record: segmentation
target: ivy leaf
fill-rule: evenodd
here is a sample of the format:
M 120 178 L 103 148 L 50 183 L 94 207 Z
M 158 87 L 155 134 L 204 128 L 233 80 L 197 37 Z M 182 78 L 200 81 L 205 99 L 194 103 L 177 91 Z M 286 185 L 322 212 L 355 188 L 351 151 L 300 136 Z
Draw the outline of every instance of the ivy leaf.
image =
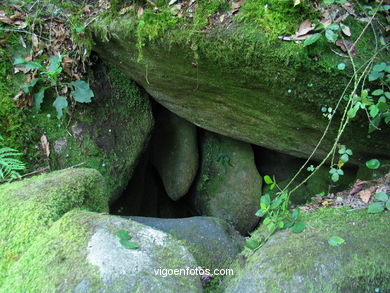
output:
M 380 201 L 384 202 L 388 201 L 389 197 L 388 196 L 385 192 L 380 192 L 375 194 L 375 198 Z
M 42 86 L 38 92 L 34 94 L 34 106 L 37 111 L 39 111 L 41 109 L 41 105 L 43 101 L 44 97 L 44 95 L 46 88 Z
M 378 169 L 380 167 L 380 163 L 379 160 L 375 159 L 372 159 L 366 162 L 366 164 L 367 168 L 372 169 Z
M 302 222 L 298 222 L 292 227 L 292 231 L 295 233 L 299 233 L 303 231 L 306 227 L 306 225 Z
M 120 243 L 124 248 L 129 249 L 135 249 L 139 248 L 139 245 L 138 244 L 124 239 L 120 239 Z
M 342 238 L 337 236 L 332 236 L 332 237 L 328 239 L 328 244 L 331 246 L 338 246 L 344 243 L 346 241 Z
M 57 113 L 57 118 L 60 119 L 63 115 L 63 110 L 67 108 L 68 104 L 68 103 L 65 97 L 63 96 L 58 96 L 54 102 L 53 105 L 56 109 Z
M 246 241 L 246 245 L 245 243 L 246 247 L 247 247 L 252 250 L 253 250 L 259 247 L 260 245 L 261 244 L 257 241 L 253 239 L 249 239 Z
M 371 203 L 368 207 L 368 213 L 379 213 L 383 211 L 384 211 L 384 203 L 382 202 L 373 202 L 375 203 Z
M 82 103 L 89 103 L 91 102 L 91 98 L 95 96 L 89 85 L 86 81 L 78 80 L 71 83 L 71 84 L 74 88 L 73 92 L 72 90 L 72 95 L 75 100 L 76 101 Z
M 304 47 L 308 46 L 314 43 L 320 39 L 321 38 L 321 34 L 319 33 L 317 33 L 313 35 L 305 40 L 303 44 Z

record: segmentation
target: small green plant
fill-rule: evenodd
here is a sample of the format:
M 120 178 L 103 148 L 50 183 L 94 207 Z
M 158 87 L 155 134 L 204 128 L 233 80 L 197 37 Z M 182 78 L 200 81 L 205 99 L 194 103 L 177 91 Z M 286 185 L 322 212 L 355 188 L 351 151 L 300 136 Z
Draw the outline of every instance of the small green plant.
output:
M 70 95 L 76 103 L 91 103 L 91 98 L 95 96 L 88 83 L 82 80 L 78 80 L 68 83 L 60 81 L 58 77 L 63 70 L 61 64 L 63 55 L 59 54 L 60 55 L 55 55 L 51 58 L 47 67 L 43 66 L 40 62 L 34 61 L 28 61 L 25 59 L 20 57 L 16 58 L 13 64 L 16 67 L 23 67 L 29 69 L 34 69 L 38 71 L 39 77 L 35 78 L 30 82 L 26 83 L 23 87 L 23 92 L 27 95 L 32 95 L 34 102 L 35 109 L 39 111 L 43 102 L 47 90 L 51 88 L 55 90 L 57 96 L 53 104 L 57 112 L 57 118 L 60 119 L 68 107 L 68 100 L 65 96 L 58 94 L 61 92 L 67 92 L 67 89 L 70 89 Z M 61 87 L 62 91 L 59 90 Z
M 376 201 L 372 203 L 368 206 L 368 213 L 379 213 L 384 211 L 385 209 L 390 210 L 390 202 L 388 194 L 387 194 L 384 192 L 379 192 L 374 195 L 374 198 Z
M 130 241 L 131 239 L 131 237 L 127 231 L 123 230 L 118 230 L 116 233 L 116 235 L 119 239 L 120 243 L 124 248 L 129 249 L 138 249 L 139 247 L 140 246 L 136 243 Z
M 281 191 L 276 194 L 276 196 L 272 201 L 269 194 L 262 195 L 260 199 L 260 209 L 256 212 L 256 216 L 264 218 L 263 223 L 267 228 L 268 232 L 268 236 L 264 238 L 261 243 L 253 239 L 249 239 L 245 245 L 249 248 L 255 250 L 261 247 L 277 229 L 285 229 L 292 228 L 293 233 L 300 233 L 306 228 L 305 224 L 299 220 L 299 209 L 295 209 L 292 214 L 288 208 L 290 204 L 288 192 L 282 192 L 277 184 L 274 175 L 272 180 L 270 176 L 266 175 L 264 178 L 265 183 L 269 185 L 271 190 L 276 187 Z
M 12 180 L 20 178 L 21 176 L 19 172 L 25 169 L 26 167 L 24 163 L 18 159 L 16 158 L 22 155 L 22 153 L 21 153 L 16 150 L 12 148 L 7 147 L 3 147 L 1 148 L 0 149 L 0 179 L 1 181 L 5 180 L 7 182 L 11 182 Z M 0 135 L 0 143 L 2 139 L 3 139 Z

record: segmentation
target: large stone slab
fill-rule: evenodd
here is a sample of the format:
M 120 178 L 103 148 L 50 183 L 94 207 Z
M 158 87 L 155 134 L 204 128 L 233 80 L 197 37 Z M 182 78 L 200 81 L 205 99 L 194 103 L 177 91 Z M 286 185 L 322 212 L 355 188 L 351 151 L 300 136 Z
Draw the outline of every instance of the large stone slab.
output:
M 56 221 L 65 213 L 75 208 L 84 208 L 99 212 L 104 212 L 108 211 L 107 199 L 104 193 L 104 180 L 101 174 L 97 170 L 83 168 L 79 168 L 53 172 L 10 184 L 0 185 L 0 283 L 11 276 L 7 271 L 8 267 L 13 263 L 19 259 L 25 250 L 29 248 L 33 240 L 38 236 L 43 233 Z
M 163 232 L 130 220 L 118 217 L 76 210 L 67 214 L 52 226 L 50 230 L 35 241 L 16 264 L 10 269 L 10 274 L 0 292 L 108 292 L 112 293 L 123 292 L 170 292 L 174 293 L 185 292 L 202 292 L 202 287 L 199 276 L 189 274 L 163 275 L 167 272 L 158 273 L 158 269 L 195 269 L 197 265 L 191 253 L 175 239 Z M 139 249 L 128 249 L 121 244 L 120 239 L 117 235 L 118 231 L 126 232 L 131 237 L 131 241 L 139 245 Z

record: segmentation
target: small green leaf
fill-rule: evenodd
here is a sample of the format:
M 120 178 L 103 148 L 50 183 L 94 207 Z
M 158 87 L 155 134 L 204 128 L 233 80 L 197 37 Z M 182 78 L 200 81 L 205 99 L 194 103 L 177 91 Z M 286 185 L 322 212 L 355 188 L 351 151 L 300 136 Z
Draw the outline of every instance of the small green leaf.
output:
M 372 159 L 366 162 L 366 164 L 367 168 L 372 169 L 378 169 L 380 167 L 380 163 L 379 160 L 375 159 Z
M 252 250 L 253 250 L 259 247 L 260 245 L 261 244 L 257 241 L 253 239 L 249 239 L 246 241 L 246 245 L 245 243 L 246 247 L 247 247 Z
M 48 65 L 48 69 L 47 67 L 48 72 L 56 72 L 61 65 L 62 57 L 61 55 L 55 55 L 51 57 L 49 67 Z
M 269 194 L 266 194 L 262 196 L 260 200 L 260 208 L 263 210 L 267 210 L 269 208 L 271 200 L 270 201 L 270 197 Z
M 122 230 L 118 230 L 116 233 L 117 237 L 119 237 L 121 239 L 126 240 L 130 240 L 131 238 L 128 232 L 129 231 Z
M 388 196 L 385 192 L 380 192 L 375 194 L 375 198 L 380 201 L 384 202 L 388 201 L 389 197 Z
M 256 215 L 258 217 L 262 217 L 266 214 L 266 210 L 260 209 L 256 212 L 255 216 Z
M 390 92 L 386 92 L 384 93 L 387 99 L 390 99 Z
M 375 96 L 378 96 L 383 94 L 385 92 L 381 89 L 376 89 L 378 90 L 373 91 L 371 94 Z
M 34 94 L 34 107 L 38 112 L 41 108 L 41 105 L 43 101 L 44 97 L 44 95 L 46 88 L 42 86 L 38 92 Z
M 387 64 L 385 62 L 381 62 L 383 63 L 377 64 L 375 65 L 372 70 L 376 72 L 384 71 L 386 68 Z
M 283 201 L 281 197 L 276 198 L 272 203 L 271 208 L 272 209 L 276 209 L 282 202 Z
M 331 246 L 338 246 L 344 243 L 346 241 L 342 238 L 337 236 L 332 236 L 332 237 L 328 239 L 328 244 Z
M 304 47 L 308 46 L 314 43 L 320 39 L 321 38 L 321 34 L 319 33 L 317 33 L 313 35 L 305 40 L 303 44 Z
M 341 169 L 337 169 L 337 173 L 340 175 L 344 175 L 344 171 Z
M 94 97 L 94 94 L 89 85 L 87 82 L 81 80 L 77 80 L 77 81 L 71 83 L 72 86 L 74 86 L 74 91 L 72 91 L 72 95 L 75 100 L 76 101 L 82 103 L 89 103 L 91 102 L 91 98 Z
M 297 222 L 297 224 L 296 222 L 292 228 L 292 231 L 295 233 L 299 233 L 303 231 L 306 227 L 306 225 L 302 222 Z
M 382 202 L 373 202 L 375 203 L 371 203 L 368 207 L 368 213 L 379 213 L 384 211 L 384 203 Z
M 120 239 L 120 243 L 124 248 L 129 249 L 138 249 L 139 247 L 140 246 L 136 243 L 129 241 L 125 239 Z
M 353 155 L 353 153 L 351 149 L 347 149 L 346 152 L 346 154 L 351 155 L 349 156 Z
M 349 155 L 347 154 L 343 154 L 340 158 L 340 160 L 344 163 L 348 162 L 349 158 Z
M 339 63 L 337 67 L 339 71 L 340 70 L 344 70 L 346 66 L 344 63 Z
M 274 183 L 272 183 L 270 187 L 270 190 L 273 190 L 275 188 L 276 184 Z
M 325 33 L 326 38 L 331 42 L 334 43 L 336 42 L 338 38 L 338 34 L 333 31 L 334 30 L 328 29 L 327 29 Z
M 68 104 L 68 103 L 65 97 L 63 96 L 58 96 L 54 102 L 53 105 L 56 109 L 57 111 L 57 118 L 60 119 L 63 115 L 63 110 L 67 108 Z
M 385 205 L 388 211 L 389 209 L 390 211 L 390 200 L 388 200 Z
M 332 173 L 331 179 L 333 182 L 337 182 L 339 179 L 339 174 L 338 173 L 334 173 L 333 175 Z
M 270 176 L 266 175 L 265 174 L 264 179 L 265 183 L 268 184 L 268 185 L 273 183 L 273 181 Z
M 347 115 L 350 119 L 353 119 L 356 115 L 356 114 L 360 107 L 360 104 L 355 104 L 353 107 L 348 110 Z
M 276 224 L 272 222 L 268 224 L 267 227 L 268 231 L 270 234 L 274 233 L 274 232 L 276 229 Z
M 285 229 L 291 228 L 295 223 L 294 221 L 290 221 L 292 222 L 287 222 L 284 226 Z
M 375 72 L 371 72 L 368 79 L 370 80 L 368 81 L 374 81 L 380 78 L 383 78 L 384 77 L 384 73 L 380 72 L 379 72 L 373 71 Z
M 300 210 L 297 208 L 295 208 L 292 214 L 292 219 L 295 221 L 298 219 Z

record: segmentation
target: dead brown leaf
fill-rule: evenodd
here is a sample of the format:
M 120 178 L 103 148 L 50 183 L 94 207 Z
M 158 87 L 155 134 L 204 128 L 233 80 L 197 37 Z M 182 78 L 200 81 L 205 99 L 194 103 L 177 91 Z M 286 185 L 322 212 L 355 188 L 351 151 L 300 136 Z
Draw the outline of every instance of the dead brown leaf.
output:
M 377 188 L 377 186 L 373 186 L 371 187 L 366 189 L 359 192 L 359 196 L 362 201 L 367 204 L 370 200 L 374 194 Z
M 351 36 L 351 32 L 349 27 L 343 24 L 341 24 L 341 28 L 343 33 L 347 36 L 349 37 Z
M 50 152 L 49 143 L 46 136 L 44 135 L 42 135 L 40 139 L 43 151 L 45 156 L 49 157 L 50 156 Z
M 307 33 L 311 31 L 315 28 L 315 24 L 314 26 L 309 19 L 307 19 L 301 23 L 299 28 L 297 32 L 295 34 L 296 37 L 302 36 L 307 34 Z
M 364 184 L 368 182 L 365 181 L 357 180 L 356 182 L 349 193 L 349 195 L 353 196 L 355 194 L 359 192 L 363 189 Z
M 137 17 L 140 19 L 144 11 L 145 10 L 141 7 L 139 7 L 137 13 Z
M 232 2 L 231 9 L 232 7 L 232 13 L 236 13 L 244 2 L 244 0 L 241 0 L 237 2 Z

